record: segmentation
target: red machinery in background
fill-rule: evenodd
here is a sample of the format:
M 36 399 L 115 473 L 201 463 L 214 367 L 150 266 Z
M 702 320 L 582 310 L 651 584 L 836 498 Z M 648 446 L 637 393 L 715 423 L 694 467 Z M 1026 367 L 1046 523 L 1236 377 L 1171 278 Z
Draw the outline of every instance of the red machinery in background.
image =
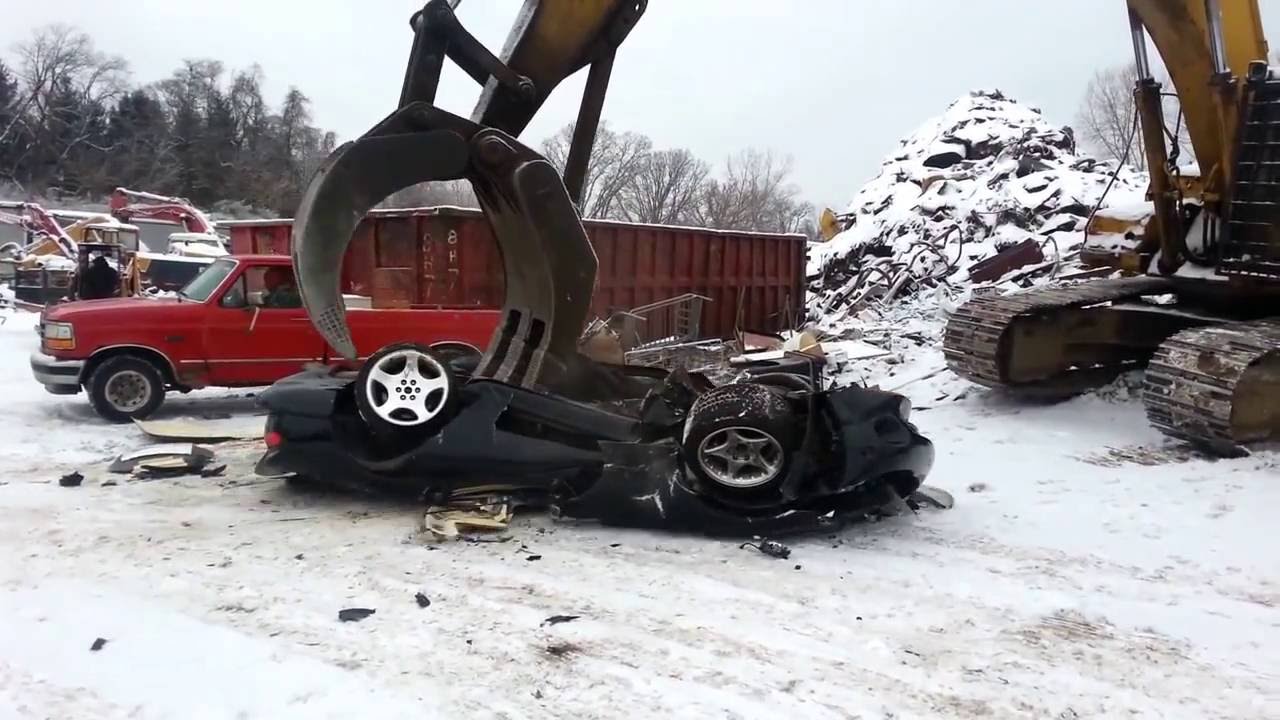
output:
M 112 193 L 109 204 L 111 214 L 122 222 L 130 222 L 135 219 L 145 219 L 165 221 L 181 224 L 187 232 L 208 235 L 216 235 L 212 222 L 199 210 L 182 198 L 168 197 L 150 193 L 130 190 L 123 188 L 116 188 Z
M 31 234 L 30 242 L 34 242 L 42 236 L 47 237 L 56 243 L 66 257 L 74 259 L 77 253 L 76 244 L 63 227 L 42 207 L 36 203 L 16 201 L 1 201 L 0 211 L 6 211 L 6 222 L 20 224 Z

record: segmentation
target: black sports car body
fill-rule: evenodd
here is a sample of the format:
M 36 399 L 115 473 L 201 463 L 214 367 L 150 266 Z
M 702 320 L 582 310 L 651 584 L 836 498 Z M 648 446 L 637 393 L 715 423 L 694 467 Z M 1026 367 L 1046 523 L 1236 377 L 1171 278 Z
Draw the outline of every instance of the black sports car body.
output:
M 554 516 L 621 526 L 675 530 L 719 536 L 776 536 L 829 529 L 881 509 L 909 503 L 933 464 L 934 449 L 909 421 L 910 403 L 900 394 L 862 388 L 814 389 L 816 374 L 802 369 L 755 372 L 743 381 L 712 388 L 705 379 L 680 372 L 633 371 L 631 380 L 648 389 L 633 401 L 583 403 L 556 393 L 468 376 L 468 358 L 450 360 L 419 346 L 392 346 L 371 357 L 359 374 L 310 369 L 274 384 L 259 399 L 269 412 L 265 435 L 268 449 L 256 469 L 263 476 L 290 476 L 351 489 L 414 496 L 438 505 L 456 490 L 479 485 L 498 486 L 543 499 Z

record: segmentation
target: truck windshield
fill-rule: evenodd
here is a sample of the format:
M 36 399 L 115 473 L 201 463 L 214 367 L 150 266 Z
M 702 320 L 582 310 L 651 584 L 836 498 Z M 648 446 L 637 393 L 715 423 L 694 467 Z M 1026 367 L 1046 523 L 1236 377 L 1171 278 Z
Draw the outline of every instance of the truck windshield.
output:
M 220 259 L 211 263 L 209 267 L 191 280 L 179 293 L 182 298 L 198 302 L 204 302 L 234 269 L 236 265 L 235 261 L 228 259 Z

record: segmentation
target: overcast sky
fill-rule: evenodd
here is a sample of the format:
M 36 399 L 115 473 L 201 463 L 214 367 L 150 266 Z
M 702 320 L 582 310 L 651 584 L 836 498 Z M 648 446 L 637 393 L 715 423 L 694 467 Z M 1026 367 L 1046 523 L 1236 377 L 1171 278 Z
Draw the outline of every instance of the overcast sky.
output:
M 1127 19 L 1123 0 L 654 0 L 619 53 L 604 115 L 615 129 L 644 132 L 660 147 L 686 146 L 713 163 L 746 146 L 769 148 L 795 158 L 795 178 L 808 200 L 841 208 L 899 139 L 972 88 L 991 87 L 1042 109 L 1053 123 L 1071 124 L 1085 86 L 1096 68 L 1131 61 Z M 395 108 L 411 40 L 407 19 L 422 3 L 411 0 L 131 0 L 122 4 L 97 0 L 14 1 L 0 15 L 0 49 L 7 53 L 37 26 L 56 21 L 76 24 L 95 34 L 100 49 L 126 57 L 138 82 L 167 77 L 183 58 L 214 57 L 232 69 L 260 63 L 274 104 L 292 83 L 313 99 L 315 122 L 350 140 Z M 464 0 L 458 11 L 464 23 L 496 53 L 522 0 Z M 585 72 L 560 86 L 523 138 L 532 145 L 574 118 Z M 437 103 L 459 115 L 469 116 L 479 89 L 457 70 L 443 82 Z M 1280 33 L 1280 0 L 1261 0 L 1265 25 Z

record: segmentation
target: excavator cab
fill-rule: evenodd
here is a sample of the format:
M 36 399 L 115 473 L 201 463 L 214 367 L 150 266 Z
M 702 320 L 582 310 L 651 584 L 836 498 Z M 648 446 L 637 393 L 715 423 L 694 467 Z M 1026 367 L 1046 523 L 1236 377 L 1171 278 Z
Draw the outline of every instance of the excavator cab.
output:
M 363 136 L 336 149 L 320 167 L 303 196 L 292 231 L 292 254 L 303 302 L 316 328 L 339 355 L 354 362 L 358 356 L 347 326 L 340 285 L 342 259 L 356 225 L 369 210 L 391 193 L 426 181 L 469 180 L 494 233 L 506 276 L 506 295 L 500 323 L 474 375 L 525 387 L 552 382 L 566 386 L 590 364 L 577 353 L 577 343 L 586 321 L 598 263 L 581 221 L 578 205 L 616 50 L 645 10 L 646 0 L 526 0 L 500 57 L 494 55 L 463 27 L 454 12 L 458 0 L 430 0 L 410 21 L 414 36 L 398 107 Z M 589 71 L 564 177 L 543 157 L 517 139 L 556 86 L 569 75 L 587 66 Z M 446 58 L 459 66 L 482 87 L 479 101 L 468 119 L 434 105 L 440 74 Z

